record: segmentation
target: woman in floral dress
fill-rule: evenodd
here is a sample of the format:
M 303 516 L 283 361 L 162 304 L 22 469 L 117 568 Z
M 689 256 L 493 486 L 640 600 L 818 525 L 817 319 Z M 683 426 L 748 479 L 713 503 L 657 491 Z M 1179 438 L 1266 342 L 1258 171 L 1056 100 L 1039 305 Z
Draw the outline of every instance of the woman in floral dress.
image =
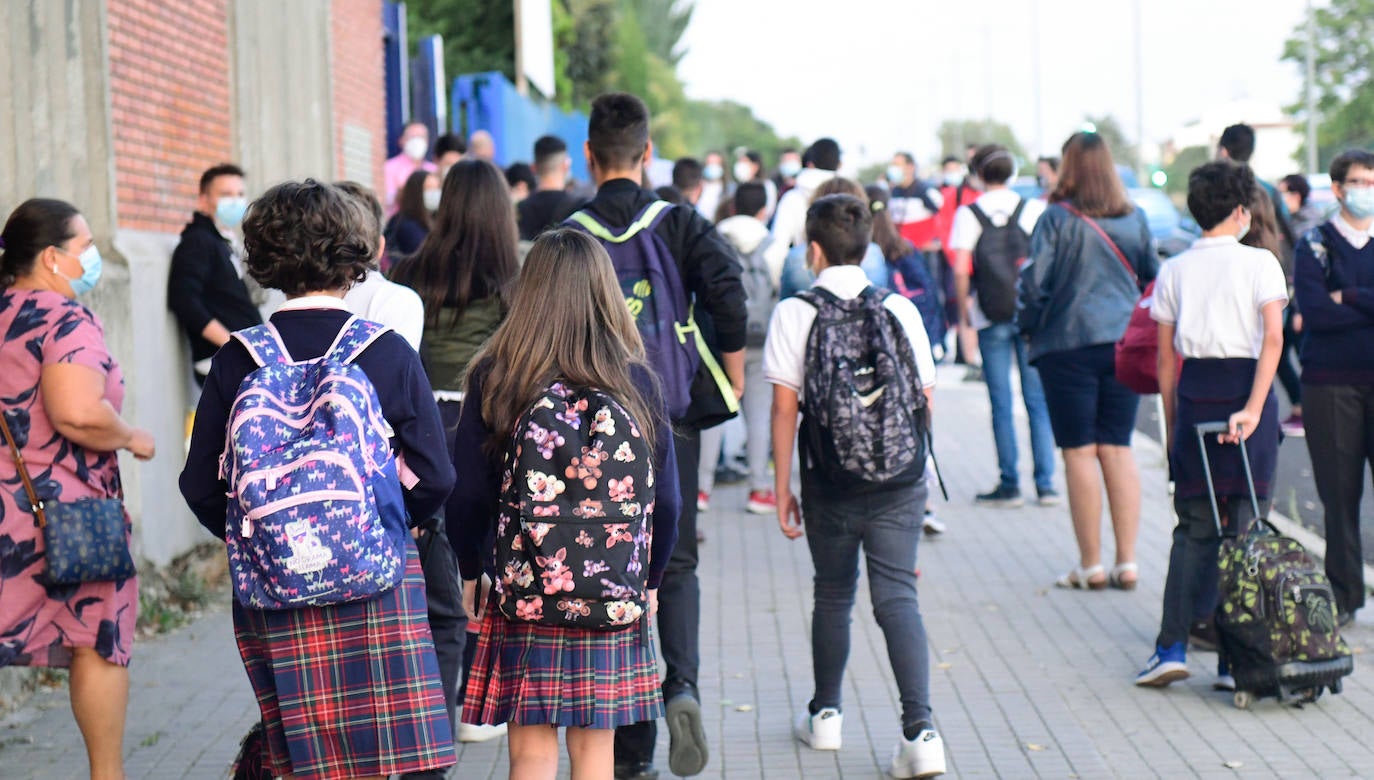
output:
M 152 457 L 155 443 L 148 432 L 128 426 L 119 416 L 124 393 L 121 371 L 108 352 L 100 320 L 74 297 L 91 289 L 100 276 L 100 258 L 86 221 L 73 206 L 58 200 L 32 199 L 17 207 L 0 234 L 0 406 L 41 499 L 123 498 L 116 450 L 127 449 L 142 460 Z M 86 744 L 92 779 L 123 778 L 122 743 L 129 685 L 128 670 L 138 604 L 137 579 L 45 587 L 43 538 L 8 446 L 0 446 L 0 665 L 69 667 L 72 709 Z

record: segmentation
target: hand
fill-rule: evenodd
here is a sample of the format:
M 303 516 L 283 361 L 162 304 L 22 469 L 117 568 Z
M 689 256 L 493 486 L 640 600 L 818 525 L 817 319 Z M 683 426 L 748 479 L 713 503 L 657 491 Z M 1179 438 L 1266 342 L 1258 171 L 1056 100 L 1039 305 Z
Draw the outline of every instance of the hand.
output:
M 1342 290 L 1336 290 L 1331 292 L 1330 291 L 1330 296 L 1333 301 L 1337 304 L 1342 304 L 1343 300 Z
M 732 383 L 732 389 L 737 401 L 742 399 L 745 389 L 743 384 L 738 384 Z
M 1302 332 L 1303 320 L 1301 313 L 1294 313 L 1291 318 L 1291 327 L 1294 332 Z
M 141 461 L 151 460 L 155 455 L 155 441 L 151 433 L 143 429 L 136 428 L 132 432 L 128 443 L 125 448 L 131 452 L 135 458 Z
M 464 580 L 462 586 L 462 605 L 465 612 L 468 615 L 470 623 L 480 619 L 477 602 L 478 580 Z
M 648 605 L 647 613 L 645 617 L 649 618 L 653 618 L 656 614 L 658 610 L 658 589 L 650 589 L 647 591 Z
M 1233 414 L 1229 419 L 1230 432 L 1219 436 L 1219 442 L 1224 443 L 1230 443 L 1239 444 L 1253 434 L 1260 420 L 1260 413 L 1246 408 Z
M 798 539 L 804 534 L 800 507 L 796 498 L 788 491 L 778 491 L 777 496 L 777 509 L 779 525 L 782 532 L 788 539 Z

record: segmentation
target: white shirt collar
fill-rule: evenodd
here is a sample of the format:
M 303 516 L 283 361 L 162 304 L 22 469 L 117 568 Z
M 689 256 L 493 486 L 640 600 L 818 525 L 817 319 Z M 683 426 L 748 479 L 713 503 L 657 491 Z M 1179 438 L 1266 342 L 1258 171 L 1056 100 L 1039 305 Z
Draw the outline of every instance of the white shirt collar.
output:
M 1220 235 L 1209 237 L 1201 237 L 1195 240 L 1193 244 L 1193 248 L 1204 248 L 1216 246 L 1234 245 L 1240 243 L 1235 235 Z
M 312 309 L 333 309 L 349 311 L 348 307 L 343 299 L 327 295 L 307 295 L 301 297 L 288 300 L 279 306 L 277 311 L 294 311 Z
M 1368 228 L 1364 230 L 1357 229 L 1346 221 L 1342 212 L 1337 211 L 1331 221 L 1341 235 L 1353 246 L 1357 249 L 1362 249 L 1374 235 L 1374 223 Z

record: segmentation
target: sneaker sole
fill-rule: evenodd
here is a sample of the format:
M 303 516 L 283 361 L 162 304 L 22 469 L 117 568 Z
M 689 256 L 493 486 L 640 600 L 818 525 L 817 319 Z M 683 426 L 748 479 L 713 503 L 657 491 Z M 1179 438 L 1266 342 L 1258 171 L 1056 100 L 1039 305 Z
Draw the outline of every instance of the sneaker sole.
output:
M 813 740 L 813 734 L 796 725 L 794 728 L 794 735 L 797 740 L 812 750 L 819 751 L 838 751 L 842 749 L 842 740 L 837 740 L 832 743 L 821 741 L 819 743 Z
M 983 506 L 998 508 L 1016 508 L 1024 506 L 1024 499 L 1020 498 L 1014 499 L 975 499 L 976 504 Z
M 702 725 L 700 705 L 688 695 L 680 695 L 667 704 L 665 719 L 670 733 L 669 767 L 672 773 L 681 777 L 693 776 L 703 772 L 709 757 L 709 751 Z
M 1038 498 L 1036 504 L 1041 507 L 1054 507 L 1062 505 L 1063 501 L 1061 497 L 1055 497 L 1051 498 Z
M 759 515 L 770 515 L 776 513 L 776 507 L 766 505 L 751 503 L 746 504 L 746 511 L 749 513 Z
M 1137 679 L 1136 684 L 1139 687 L 1165 687 L 1175 682 L 1181 681 L 1189 678 L 1190 674 L 1186 668 L 1173 668 L 1162 672 L 1150 679 Z
M 1299 430 L 1293 431 L 1282 431 L 1285 436 L 1291 438 L 1305 438 L 1305 430 Z

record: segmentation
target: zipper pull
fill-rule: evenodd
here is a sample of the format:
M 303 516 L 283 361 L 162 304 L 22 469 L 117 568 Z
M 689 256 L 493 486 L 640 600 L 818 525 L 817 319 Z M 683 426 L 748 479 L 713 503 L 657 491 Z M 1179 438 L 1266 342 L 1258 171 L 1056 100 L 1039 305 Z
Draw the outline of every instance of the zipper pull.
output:
M 269 473 L 266 477 L 266 482 L 265 487 L 266 491 L 270 492 L 276 489 L 277 483 L 277 477 L 275 473 Z
M 241 526 L 240 533 L 243 538 L 249 538 L 252 534 L 252 523 L 250 519 L 245 516 L 242 521 Z

